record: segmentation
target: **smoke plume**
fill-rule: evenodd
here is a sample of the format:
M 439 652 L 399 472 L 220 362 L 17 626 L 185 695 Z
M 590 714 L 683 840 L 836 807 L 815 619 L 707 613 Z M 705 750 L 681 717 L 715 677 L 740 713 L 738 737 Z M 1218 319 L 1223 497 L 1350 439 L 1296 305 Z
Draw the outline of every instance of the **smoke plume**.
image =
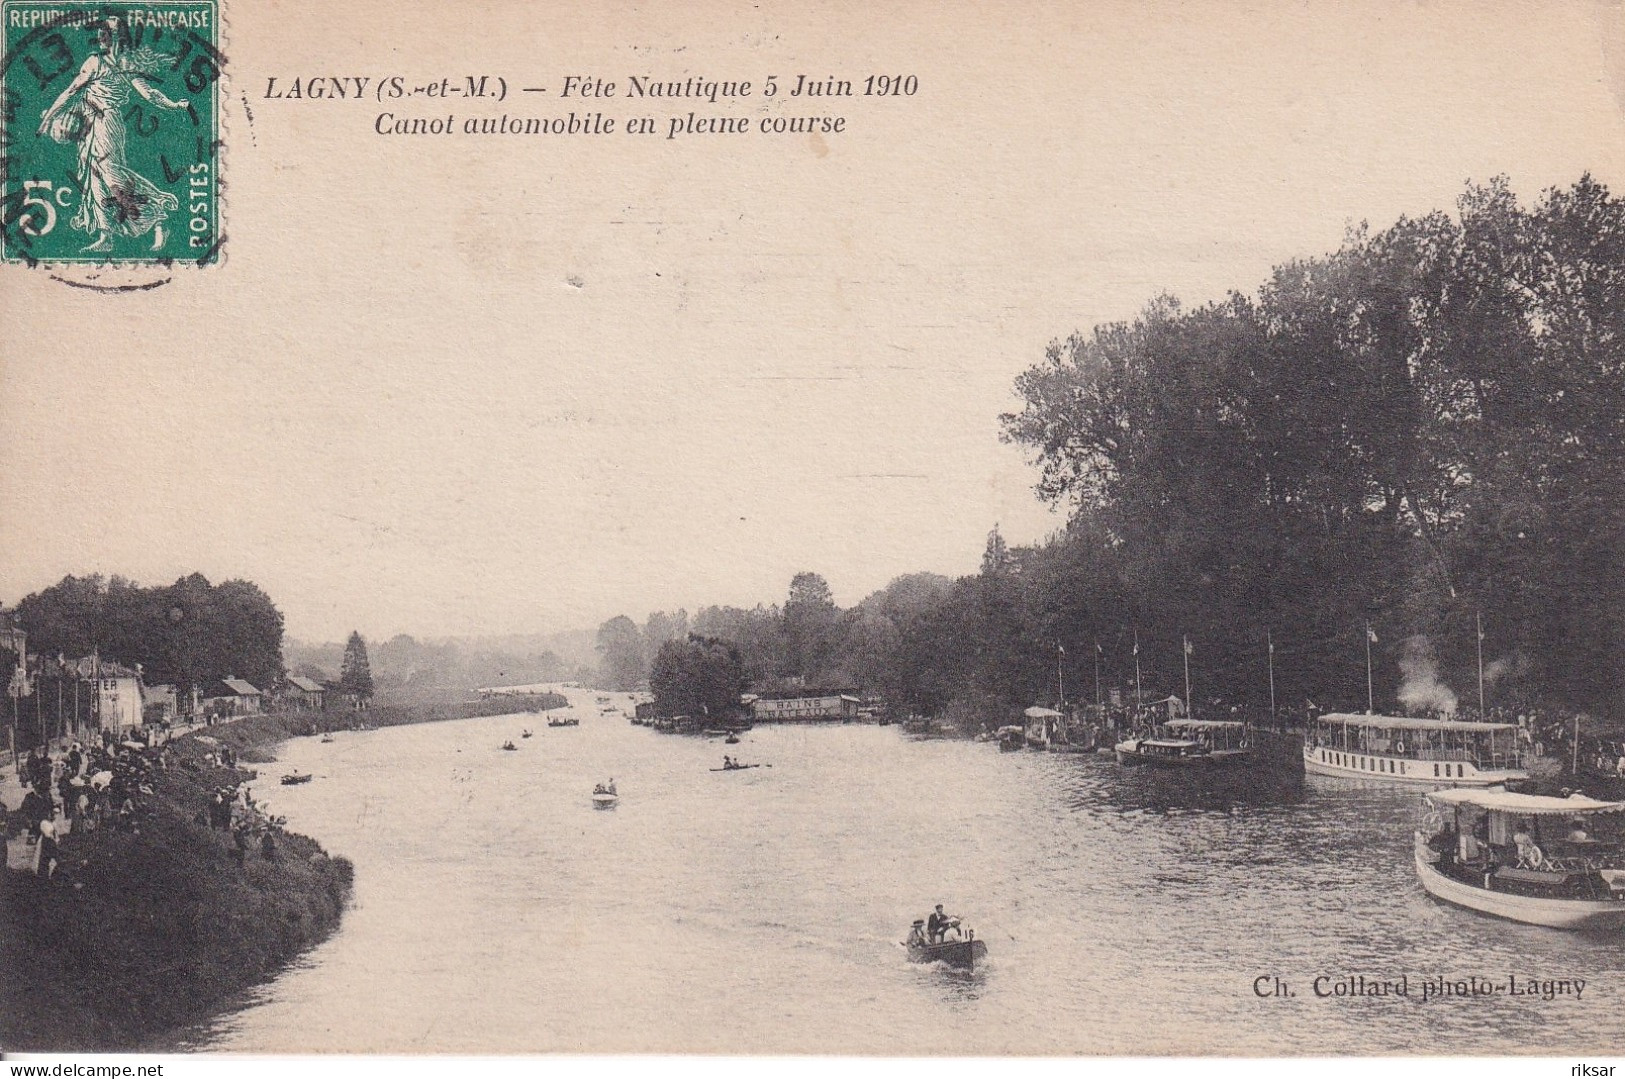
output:
M 1438 711 L 1451 716 L 1458 710 L 1458 696 L 1438 678 L 1437 659 L 1426 635 L 1416 635 L 1406 639 L 1402 646 L 1399 663 L 1402 679 L 1398 694 L 1400 700 L 1410 711 Z
M 1524 653 L 1518 652 L 1509 656 L 1498 658 L 1486 665 L 1484 669 L 1484 680 L 1487 686 L 1492 686 L 1502 678 L 1510 677 L 1515 680 L 1522 678 L 1530 666 L 1528 658 Z

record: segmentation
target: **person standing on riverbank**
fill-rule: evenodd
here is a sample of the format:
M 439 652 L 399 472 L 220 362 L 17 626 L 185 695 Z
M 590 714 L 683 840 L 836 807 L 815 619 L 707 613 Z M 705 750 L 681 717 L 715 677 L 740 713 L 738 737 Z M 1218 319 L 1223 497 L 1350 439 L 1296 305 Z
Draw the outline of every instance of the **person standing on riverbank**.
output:
M 36 866 L 36 874 L 47 879 L 53 876 L 58 861 L 57 824 L 57 811 L 53 807 L 39 825 L 39 848 Z

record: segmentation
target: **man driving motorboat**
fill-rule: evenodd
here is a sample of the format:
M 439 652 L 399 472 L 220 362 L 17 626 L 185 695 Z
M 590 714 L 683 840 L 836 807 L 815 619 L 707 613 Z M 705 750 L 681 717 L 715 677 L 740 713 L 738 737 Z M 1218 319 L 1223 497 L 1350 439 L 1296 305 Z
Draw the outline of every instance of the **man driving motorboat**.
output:
M 927 927 L 929 938 L 932 943 L 940 943 L 947 940 L 949 931 L 953 932 L 956 940 L 959 936 L 959 918 L 944 914 L 943 904 L 938 903 L 929 917 Z

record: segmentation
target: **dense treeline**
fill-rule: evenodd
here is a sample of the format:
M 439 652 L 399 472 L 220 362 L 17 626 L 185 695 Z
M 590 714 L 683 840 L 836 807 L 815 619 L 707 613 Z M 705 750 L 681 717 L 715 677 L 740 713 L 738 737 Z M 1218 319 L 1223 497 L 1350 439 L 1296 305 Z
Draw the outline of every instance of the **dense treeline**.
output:
M 1036 451 L 1042 496 L 1074 510 L 1074 544 L 1102 555 L 1102 572 L 1070 577 L 1063 630 L 1108 636 L 1131 624 L 1166 647 L 1187 632 L 1201 644 L 1214 694 L 1256 699 L 1266 631 L 1274 633 L 1293 688 L 1349 704 L 1364 703 L 1364 623 L 1377 628 L 1382 697 L 1392 700 L 1398 661 L 1436 658 L 1445 681 L 1463 691 L 1475 682 L 1476 620 L 1481 614 L 1492 675 L 1506 673 L 1500 690 L 1618 714 L 1625 682 L 1620 663 L 1625 525 L 1625 205 L 1588 177 L 1524 209 L 1503 182 L 1466 190 L 1456 219 L 1439 212 L 1374 233 L 1358 231 L 1333 256 L 1281 266 L 1259 292 L 1186 312 L 1171 300 L 1157 300 L 1136 320 L 1058 342 L 1017 383 L 1026 408 L 1003 418 L 1007 437 Z
M 1351 233 L 1335 254 L 1281 265 L 1257 292 L 1192 309 L 1159 297 L 1137 318 L 1058 341 L 1016 383 L 1025 407 L 1002 418 L 1005 438 L 1034 452 L 1040 497 L 1067 509 L 1069 526 L 1037 548 L 1009 549 L 994 529 L 979 574 L 953 582 L 931 575 L 908 576 L 841 612 L 816 574 L 799 574 L 784 608 L 708 608 L 682 629 L 735 643 L 756 687 L 788 677 L 882 693 L 895 710 L 957 715 L 969 724 L 1060 693 L 1092 699 L 1096 678 L 1132 694 L 1136 659 L 1146 694 L 1182 693 L 1187 638 L 1195 699 L 1267 705 L 1271 652 L 1279 704 L 1365 707 L 1368 624 L 1378 708 L 1438 704 L 1443 684 L 1475 704 L 1479 619 L 1491 704 L 1530 699 L 1625 717 L 1625 665 L 1620 662 L 1625 580 L 1625 205 L 1589 177 L 1521 207 L 1504 181 L 1466 189 L 1455 217 L 1442 212 Z M 600 651 L 618 683 L 642 678 L 662 641 L 624 617 L 600 630 Z
M 274 685 L 284 674 L 282 654 L 283 616 L 264 592 L 250 581 L 230 580 L 214 585 L 196 572 L 167 586 L 143 587 L 120 576 L 71 576 L 20 601 L 16 609 L 32 653 L 54 658 L 59 654 L 71 659 L 98 653 L 102 658 L 141 667 L 148 684 L 171 683 L 183 689 L 201 688 L 227 675 L 242 678 L 263 689 Z

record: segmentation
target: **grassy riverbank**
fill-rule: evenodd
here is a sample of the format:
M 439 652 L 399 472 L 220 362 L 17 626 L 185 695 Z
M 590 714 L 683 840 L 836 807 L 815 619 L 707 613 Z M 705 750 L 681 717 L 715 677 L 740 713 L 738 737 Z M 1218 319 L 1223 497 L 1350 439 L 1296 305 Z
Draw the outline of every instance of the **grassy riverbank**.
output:
M 155 774 L 152 794 L 142 797 L 133 832 L 108 827 L 63 838 L 57 875 L 49 881 L 16 872 L 0 872 L 0 1051 L 72 1051 L 128 1049 L 151 1043 L 177 1028 L 202 1020 L 247 988 L 265 979 L 336 930 L 352 886 L 353 870 L 346 858 L 329 856 L 315 839 L 283 832 L 273 861 L 253 850 L 241 868 L 234 861 L 231 835 L 198 822 L 214 789 L 247 780 L 247 771 L 221 768 L 207 758 L 218 744 L 231 745 L 242 759 L 270 760 L 275 744 L 288 738 L 352 726 L 360 717 L 376 728 L 557 707 L 564 699 L 535 697 L 423 705 L 389 705 L 366 710 L 251 717 L 215 725 L 174 741 L 172 768 Z

